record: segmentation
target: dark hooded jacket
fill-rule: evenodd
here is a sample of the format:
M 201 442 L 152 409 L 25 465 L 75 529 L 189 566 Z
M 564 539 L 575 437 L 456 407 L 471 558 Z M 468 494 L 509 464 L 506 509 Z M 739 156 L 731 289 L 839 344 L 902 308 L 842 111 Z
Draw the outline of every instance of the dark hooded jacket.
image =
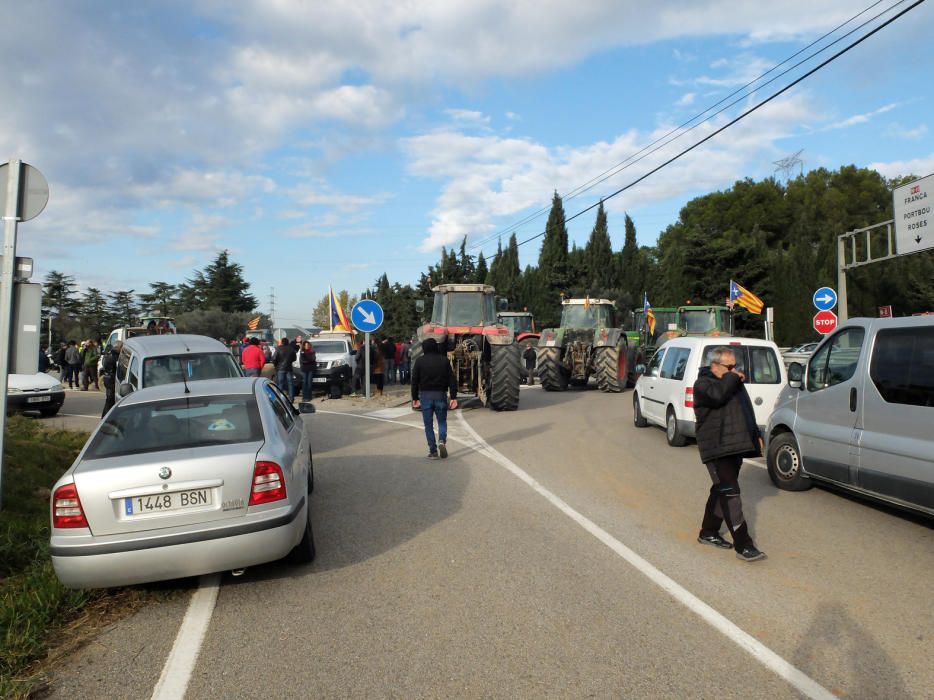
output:
M 413 400 L 419 400 L 420 391 L 431 391 L 448 392 L 451 399 L 457 398 L 457 382 L 447 357 L 439 352 L 437 341 L 432 338 L 422 341 L 423 355 L 416 360 L 412 368 L 411 379 L 411 395 Z
M 760 456 L 759 433 L 752 405 L 745 387 L 737 374 L 728 372 L 719 380 L 707 366 L 700 370 L 693 391 L 693 398 L 696 423 L 696 438 L 702 462 L 707 463 L 719 458 L 730 456 L 753 457 Z

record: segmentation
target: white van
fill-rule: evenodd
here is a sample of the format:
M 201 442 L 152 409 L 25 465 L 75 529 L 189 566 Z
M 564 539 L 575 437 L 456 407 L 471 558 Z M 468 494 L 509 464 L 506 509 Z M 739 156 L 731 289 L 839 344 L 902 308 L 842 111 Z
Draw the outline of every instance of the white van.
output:
M 769 340 L 731 337 L 679 337 L 668 341 L 658 349 L 636 383 L 633 395 L 634 425 L 644 427 L 650 423 L 665 428 L 668 442 L 672 446 L 683 446 L 689 437 L 695 437 L 695 418 L 693 404 L 693 386 L 702 367 L 709 367 L 711 355 L 716 348 L 729 347 L 736 355 L 737 369 L 746 375 L 745 385 L 752 402 L 758 426 L 764 431 L 773 408 L 786 382 L 786 371 L 777 345 Z
M 345 331 L 321 331 L 318 335 L 310 339 L 316 355 L 316 370 L 312 381 L 315 387 L 326 389 L 330 398 L 340 398 L 343 392 L 343 388 L 350 385 L 357 360 L 352 335 Z M 298 359 L 295 366 L 298 367 Z
M 934 315 L 902 318 L 855 318 L 847 321 L 825 339 L 809 359 L 806 369 L 796 362 L 789 367 L 790 382 L 780 398 L 766 431 L 768 471 L 774 484 L 780 488 L 795 491 L 810 488 L 816 479 L 898 506 L 934 516 Z

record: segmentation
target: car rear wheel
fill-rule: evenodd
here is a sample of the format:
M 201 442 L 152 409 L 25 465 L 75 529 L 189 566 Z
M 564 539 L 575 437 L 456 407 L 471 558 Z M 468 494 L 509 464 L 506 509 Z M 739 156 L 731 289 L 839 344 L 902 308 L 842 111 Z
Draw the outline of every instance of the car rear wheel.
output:
M 767 454 L 767 467 L 769 475 L 774 485 L 781 489 L 791 491 L 801 491 L 810 489 L 813 485 L 810 479 L 803 475 L 802 468 L 802 460 L 798 446 L 793 434 L 787 432 L 775 436 L 770 442 Z
M 310 448 L 309 450 L 309 462 L 307 492 L 309 494 L 313 493 L 314 489 L 314 479 L 313 458 L 313 454 Z
M 641 411 L 638 393 L 633 393 L 633 418 L 635 427 L 642 428 L 646 427 L 648 423 Z
M 673 408 L 669 407 L 666 418 L 666 434 L 668 445 L 676 447 L 681 447 L 685 445 L 687 440 L 679 428 L 677 418 Z
M 316 553 L 311 522 L 311 508 L 309 503 L 307 510 L 304 533 L 302 539 L 288 555 L 289 561 L 294 564 L 305 564 L 310 563 L 314 560 Z

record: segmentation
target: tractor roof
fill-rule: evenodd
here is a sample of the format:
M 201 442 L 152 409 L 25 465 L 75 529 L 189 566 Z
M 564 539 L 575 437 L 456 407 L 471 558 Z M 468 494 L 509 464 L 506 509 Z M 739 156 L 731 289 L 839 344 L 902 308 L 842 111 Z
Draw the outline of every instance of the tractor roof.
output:
M 437 293 L 477 292 L 487 293 L 491 294 L 495 293 L 495 287 L 483 284 L 443 284 L 432 288 L 432 291 Z
M 532 312 L 525 311 L 521 312 L 511 311 L 502 311 L 497 314 L 503 317 L 531 317 L 533 316 Z
M 594 298 L 586 299 L 581 298 L 581 299 L 562 299 L 562 305 L 606 305 L 615 306 L 614 302 L 607 299 L 598 299 Z

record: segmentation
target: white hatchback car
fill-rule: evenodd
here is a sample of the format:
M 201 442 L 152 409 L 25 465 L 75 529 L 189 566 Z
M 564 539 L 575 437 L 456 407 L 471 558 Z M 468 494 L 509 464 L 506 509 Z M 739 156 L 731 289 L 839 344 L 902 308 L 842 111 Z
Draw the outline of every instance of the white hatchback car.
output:
M 752 401 L 758 427 L 764 431 L 771 413 L 786 382 L 786 370 L 775 342 L 759 339 L 732 337 L 681 337 L 670 340 L 659 348 L 636 383 L 633 395 L 633 409 L 634 425 L 644 427 L 650 423 L 665 428 L 668 442 L 670 446 L 684 446 L 688 437 L 695 437 L 695 418 L 693 404 L 693 387 L 701 367 L 709 367 L 711 353 L 718 347 L 729 347 L 736 356 L 738 370 L 746 375 L 745 385 Z

